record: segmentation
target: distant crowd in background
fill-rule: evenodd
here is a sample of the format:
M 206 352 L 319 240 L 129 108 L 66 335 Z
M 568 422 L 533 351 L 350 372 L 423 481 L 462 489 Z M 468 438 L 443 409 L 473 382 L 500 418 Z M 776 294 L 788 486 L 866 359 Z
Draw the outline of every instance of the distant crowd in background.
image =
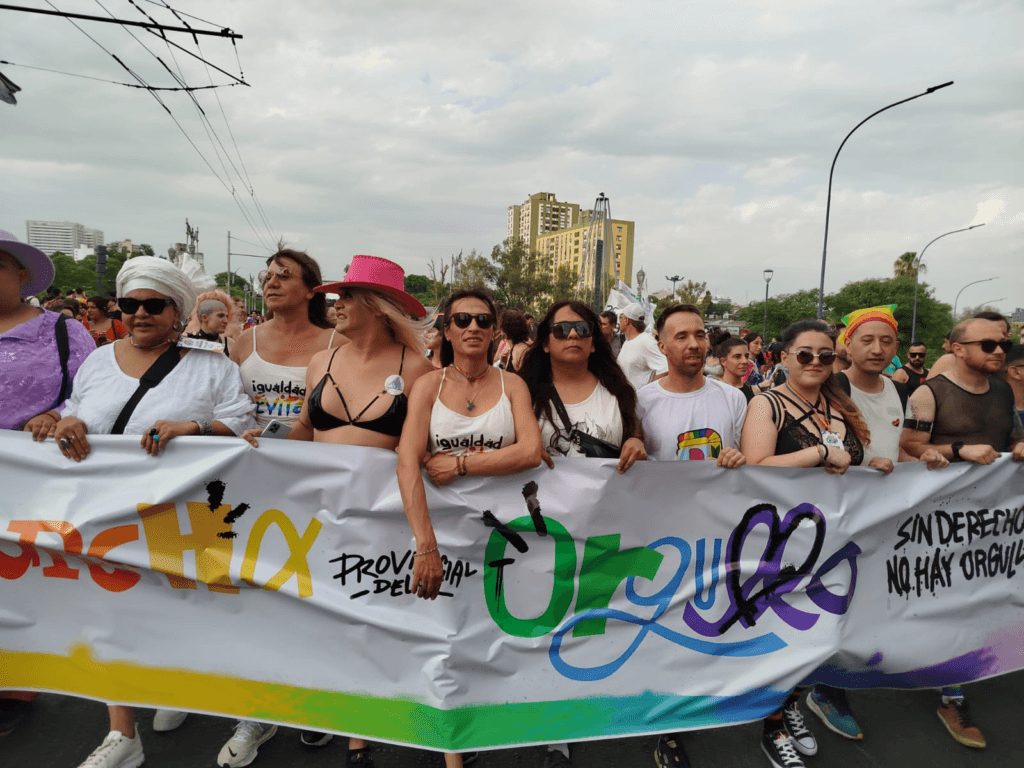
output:
M 727 469 L 748 465 L 817 468 L 826 477 L 860 465 L 888 475 L 899 462 L 921 462 L 937 472 L 953 462 L 993 463 L 1002 452 L 1024 461 L 1024 336 L 1011 340 L 1009 321 L 985 312 L 950 329 L 941 355 L 929 370 L 925 344 L 911 344 L 906 362 L 896 359 L 899 329 L 891 306 L 861 308 L 834 325 L 798 317 L 772 340 L 749 328 L 733 334 L 707 324 L 698 307 L 687 303 L 663 307 L 650 329 L 640 303 L 598 313 L 580 301 L 556 301 L 539 319 L 515 307 L 499 307 L 485 288 L 456 291 L 432 312 L 405 290 L 401 266 L 374 256 L 355 256 L 343 281 L 324 285 L 318 263 L 305 252 L 285 248 L 271 256 L 259 278 L 267 313 L 252 312 L 220 290 L 199 291 L 171 262 L 151 257 L 130 258 L 117 275 L 116 295 L 88 297 L 81 288 L 66 295 L 50 287 L 54 269 L 45 254 L 0 231 L 0 394 L 7 405 L 0 428 L 28 431 L 75 462 L 88 460 L 91 434 L 133 434 L 145 452 L 157 457 L 176 437 L 220 435 L 258 442 L 267 437 L 374 447 L 397 452 L 397 482 L 415 542 L 411 595 L 436 599 L 444 573 L 423 484 L 458 484 L 463 477 L 515 474 L 567 458 L 610 458 L 609 471 L 628 472 L 636 461 L 710 460 Z M 854 741 L 864 738 L 844 691 L 824 686 L 792 691 L 783 707 L 765 719 L 761 749 L 775 768 L 797 768 L 819 748 L 800 711 L 801 697 L 826 727 Z M 109 706 L 110 731 L 81 768 L 135 768 L 144 758 L 133 708 Z M 957 742 L 976 749 L 987 744 L 959 686 L 943 689 L 936 715 Z M 242 719 L 216 759 L 221 767 L 248 766 L 278 726 Z M 660 768 L 689 767 L 682 734 L 661 736 L 654 758 Z M 28 713 L 34 694 L 14 692 L 0 697 L 0 735 Z M 347 766 L 373 766 L 371 747 L 365 740 L 348 739 Z M 174 731 L 187 714 L 161 709 L 153 716 L 153 731 Z M 550 744 L 545 766 L 571 765 L 570 744 Z M 306 730 L 298 738 L 305 745 L 326 746 L 334 736 Z M 470 763 L 477 755 L 447 754 L 448 768 Z

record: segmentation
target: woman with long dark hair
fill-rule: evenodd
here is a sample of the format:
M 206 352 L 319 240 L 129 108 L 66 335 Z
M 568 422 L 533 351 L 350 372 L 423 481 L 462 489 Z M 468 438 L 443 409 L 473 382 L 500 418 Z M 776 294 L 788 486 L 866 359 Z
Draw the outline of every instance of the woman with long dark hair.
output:
M 521 368 L 524 356 L 530 348 L 531 342 L 531 334 L 526 318 L 521 311 L 513 309 L 506 309 L 501 315 L 500 329 L 505 341 L 504 349 L 501 355 L 500 364 L 504 370 L 518 372 Z
M 604 442 L 615 448 L 619 459 L 618 470 L 624 473 L 635 461 L 647 459 L 640 422 L 636 413 L 637 397 L 636 392 L 615 360 L 610 345 L 600 331 L 599 317 L 586 305 L 577 301 L 562 301 L 554 304 L 538 325 L 536 342 L 527 353 L 520 371 L 530 390 L 534 412 L 540 425 L 544 460 L 553 468 L 552 455 L 581 457 L 587 455 L 581 444 L 580 433 Z
M 741 450 L 750 465 L 811 468 L 822 467 L 829 474 L 844 474 L 850 465 L 861 465 L 870 434 L 860 413 L 831 370 L 836 354 L 830 326 L 818 320 L 802 320 L 792 324 L 783 331 L 781 361 L 788 369 L 789 376 L 785 383 L 750 400 L 741 436 Z M 764 720 L 762 748 L 774 765 L 802 768 L 803 763 L 798 754 L 812 755 L 817 753 L 817 741 L 805 726 L 799 707 L 800 690 L 794 690 L 780 709 Z

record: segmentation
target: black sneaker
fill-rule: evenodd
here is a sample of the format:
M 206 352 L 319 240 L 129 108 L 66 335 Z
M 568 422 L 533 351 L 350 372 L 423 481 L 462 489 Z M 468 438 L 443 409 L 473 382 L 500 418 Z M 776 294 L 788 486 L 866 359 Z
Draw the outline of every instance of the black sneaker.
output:
M 6 736 L 13 731 L 24 716 L 29 712 L 32 707 L 32 702 L 16 699 L 10 699 L 2 698 L 0 701 L 0 737 Z
M 654 755 L 656 764 L 661 768 L 690 768 L 691 764 L 681 741 L 681 733 L 662 735 L 659 739 L 658 744 Z
M 568 768 L 571 764 L 571 760 L 564 755 L 564 753 L 557 749 L 552 749 L 548 748 L 546 752 L 544 763 L 544 768 Z
M 349 750 L 347 755 L 346 762 L 347 768 L 375 768 L 373 760 L 370 754 L 370 747 L 365 747 L 354 750 Z
M 792 738 L 784 726 L 776 730 L 764 733 L 761 744 L 762 749 L 768 758 L 773 768 L 805 768 L 805 765 L 793 744 Z
M 326 733 L 310 730 L 302 730 L 300 733 L 300 740 L 303 745 L 315 747 L 319 747 L 327 745 L 334 738 L 334 734 Z

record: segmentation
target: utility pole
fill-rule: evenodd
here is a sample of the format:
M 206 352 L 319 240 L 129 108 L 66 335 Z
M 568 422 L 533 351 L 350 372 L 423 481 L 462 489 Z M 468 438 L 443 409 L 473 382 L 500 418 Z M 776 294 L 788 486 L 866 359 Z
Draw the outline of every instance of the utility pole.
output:
M 603 306 L 601 291 L 604 274 L 604 262 L 607 249 L 609 258 L 615 257 L 612 239 L 612 228 L 610 212 L 610 200 L 602 193 L 597 197 L 583 244 L 584 256 L 575 295 L 586 300 L 587 294 L 591 292 L 591 304 L 596 312 L 600 312 Z M 593 268 L 592 294 L 588 284 L 588 274 L 591 267 Z

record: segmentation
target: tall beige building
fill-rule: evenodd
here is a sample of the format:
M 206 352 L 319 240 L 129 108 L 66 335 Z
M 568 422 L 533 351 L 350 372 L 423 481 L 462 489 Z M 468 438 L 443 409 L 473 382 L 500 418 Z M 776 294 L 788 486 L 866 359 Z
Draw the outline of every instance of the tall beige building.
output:
M 567 265 L 578 276 L 584 262 L 582 244 L 590 224 L 592 213 L 590 209 L 581 210 L 578 204 L 557 201 L 555 193 L 541 192 L 529 196 L 523 204 L 510 206 L 507 210 L 507 238 L 521 237 L 531 249 L 551 258 L 553 272 Z M 613 247 L 605 246 L 603 258 L 604 271 L 611 277 L 620 279 L 628 285 L 632 285 L 634 221 L 612 220 Z M 591 273 L 587 278 L 588 282 L 594 280 Z
M 87 228 L 78 223 L 28 220 L 26 224 L 28 243 L 50 256 L 59 251 L 69 256 L 73 256 L 76 248 L 87 247 L 93 247 L 104 244 L 102 231 Z
M 557 201 L 554 193 L 543 192 L 530 195 L 522 205 L 509 206 L 507 213 L 507 238 L 520 237 L 527 243 L 531 251 L 536 249 L 538 236 L 577 225 L 580 220 L 580 206 L 576 204 Z

